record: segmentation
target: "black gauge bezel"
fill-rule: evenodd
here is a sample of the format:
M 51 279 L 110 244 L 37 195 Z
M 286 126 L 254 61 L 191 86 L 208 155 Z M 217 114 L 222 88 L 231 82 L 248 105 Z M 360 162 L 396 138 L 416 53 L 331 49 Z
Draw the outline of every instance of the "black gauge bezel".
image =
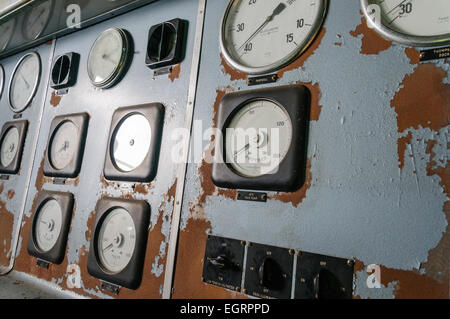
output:
M 25 141 L 28 128 L 28 120 L 23 120 L 19 121 L 9 122 L 5 123 L 2 129 L 0 137 L 0 147 L 3 143 L 3 141 L 6 134 L 12 127 L 16 127 L 19 132 L 19 139 L 18 150 L 12 162 L 5 168 L 0 161 L 0 174 L 9 174 L 14 175 L 19 172 L 23 155 Z

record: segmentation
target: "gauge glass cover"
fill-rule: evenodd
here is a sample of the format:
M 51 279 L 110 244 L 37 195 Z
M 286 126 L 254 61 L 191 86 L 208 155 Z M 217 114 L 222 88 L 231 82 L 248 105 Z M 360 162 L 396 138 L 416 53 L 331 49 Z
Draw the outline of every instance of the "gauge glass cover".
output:
M 61 232 L 62 222 L 62 211 L 60 206 L 56 200 L 52 199 L 46 202 L 42 207 L 38 213 L 37 219 L 35 225 L 36 243 L 39 249 L 43 252 L 47 252 L 51 250 L 55 245 L 58 239 Z
M 19 141 L 20 137 L 19 130 L 15 127 L 11 127 L 6 133 L 2 141 L 1 150 L 1 156 L 0 160 L 3 167 L 8 167 L 13 161 L 18 151 L 19 147 Z
M 24 56 L 15 68 L 10 84 L 9 94 L 11 107 L 14 112 L 21 112 L 28 106 L 36 92 L 41 70 L 41 65 L 39 56 L 35 53 L 31 53 Z
M 225 152 L 227 162 L 239 175 L 250 177 L 257 177 L 270 173 L 277 168 L 288 152 L 292 139 L 292 124 L 289 116 L 285 110 L 276 103 L 266 100 L 255 100 L 245 105 L 234 115 L 226 129 Z
M 325 15 L 327 0 L 300 0 L 292 1 L 266 0 L 262 1 L 232 0 L 225 13 L 222 24 L 221 47 L 225 58 L 234 68 L 249 74 L 256 74 L 267 73 L 280 68 L 289 63 L 304 51 L 309 45 L 319 30 Z
M 112 146 L 113 160 L 117 167 L 123 171 L 128 172 L 132 171 L 141 165 L 145 159 L 149 151 L 152 136 L 150 123 L 148 121 L 143 115 L 135 114 L 127 117 L 117 128 L 113 139 Z
M 70 164 L 73 159 L 75 155 L 76 147 L 79 139 L 78 134 L 79 131 L 77 127 L 72 121 L 67 121 L 62 124 L 59 127 L 55 132 L 53 136 L 50 151 L 50 160 L 52 164 L 55 168 L 59 170 L 63 169 Z
M 46 27 L 49 20 L 51 16 L 52 11 L 53 1 L 49 0 L 32 8 L 25 16 L 23 27 L 23 31 L 24 37 L 29 40 L 33 40 L 38 38 L 42 33 Z
M 128 211 L 122 208 L 115 208 L 107 215 L 100 227 L 97 245 L 99 260 L 106 271 L 113 273 L 118 273 L 126 267 L 132 258 L 135 249 L 136 235 L 136 231 L 134 222 Z
M 1 51 L 5 50 L 9 43 L 13 35 L 15 24 L 15 19 L 11 19 L 6 22 L 0 25 L 0 51 Z

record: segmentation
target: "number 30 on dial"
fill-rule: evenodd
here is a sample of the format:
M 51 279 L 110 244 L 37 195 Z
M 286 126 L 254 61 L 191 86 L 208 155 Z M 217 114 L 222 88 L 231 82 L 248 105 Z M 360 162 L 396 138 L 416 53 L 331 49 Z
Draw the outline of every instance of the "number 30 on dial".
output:
M 274 71 L 290 63 L 305 51 L 319 31 L 325 16 L 328 0 L 231 0 L 224 14 L 221 31 L 220 41 L 222 53 L 229 64 L 238 70 L 250 74 L 262 74 Z

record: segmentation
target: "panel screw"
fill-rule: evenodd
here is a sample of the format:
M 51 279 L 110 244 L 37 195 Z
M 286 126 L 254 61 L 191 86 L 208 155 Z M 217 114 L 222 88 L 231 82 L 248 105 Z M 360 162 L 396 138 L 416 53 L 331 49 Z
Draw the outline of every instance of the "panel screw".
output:
M 353 259 L 349 259 L 348 261 L 347 259 L 347 265 L 349 266 L 353 266 L 354 264 L 354 260 Z
M 294 255 L 295 253 L 296 252 L 292 249 L 289 249 L 289 253 L 290 255 Z
M 247 294 L 247 289 L 243 288 L 245 289 L 242 289 L 242 293 L 245 294 Z

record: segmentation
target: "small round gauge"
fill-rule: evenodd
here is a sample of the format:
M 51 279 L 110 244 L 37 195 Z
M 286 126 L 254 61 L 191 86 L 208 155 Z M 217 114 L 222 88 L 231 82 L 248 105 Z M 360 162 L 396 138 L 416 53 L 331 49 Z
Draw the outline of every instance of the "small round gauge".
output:
M 35 52 L 33 52 L 25 55 L 18 63 L 13 73 L 9 86 L 9 100 L 12 111 L 19 113 L 25 109 L 29 105 L 37 90 L 40 78 L 41 70 L 41 63 L 39 55 Z
M 116 166 L 121 170 L 125 172 L 129 172 L 134 170 L 142 164 L 148 154 L 151 143 L 152 136 L 150 124 L 146 117 L 140 114 L 133 114 L 126 117 L 117 127 L 115 132 L 112 137 L 111 145 L 112 159 Z
M 100 227 L 98 235 L 97 248 L 99 260 L 103 268 L 107 271 L 113 273 L 117 273 L 123 270 L 129 263 L 134 253 L 136 240 L 136 231 L 134 222 L 128 211 L 122 208 L 115 208 L 107 215 Z
M 424 47 L 429 46 L 445 45 L 450 43 L 450 2 L 446 0 L 361 0 L 362 9 L 368 20 L 378 33 L 388 39 L 403 44 L 414 46 L 420 46 Z
M 79 131 L 77 126 L 71 121 L 64 121 L 54 132 L 51 141 L 49 157 L 51 163 L 54 168 L 58 170 L 61 170 L 68 166 L 72 161 L 75 155 L 76 147 L 79 139 L 78 138 Z
M 284 159 L 290 147 L 292 139 L 293 133 L 292 123 L 288 114 L 280 105 L 268 100 L 256 100 L 249 102 L 239 109 L 229 122 L 226 128 L 225 149 L 226 162 L 240 175 L 248 177 L 258 177 L 273 172 Z
M 327 0 L 289 0 L 285 1 L 275 0 L 232 0 L 226 10 L 223 18 L 220 41 L 222 53 L 229 64 L 240 71 L 250 74 L 262 74 L 276 70 L 288 64 L 304 52 L 319 31 L 325 16 L 327 4 Z
M 19 131 L 14 125 L 5 133 L 4 137 L 1 142 L 1 153 L 0 162 L 3 167 L 8 167 L 13 161 L 18 151 L 19 140 L 20 138 Z
M 32 8 L 26 13 L 23 21 L 22 30 L 24 37 L 28 40 L 34 40 L 38 38 L 42 34 L 46 27 L 51 17 L 53 9 L 53 0 L 48 0 Z
M 15 27 L 15 19 L 11 19 L 6 22 L 0 25 L 0 52 L 5 50 L 9 43 L 13 35 Z
M 130 53 L 130 41 L 126 32 L 121 29 L 112 28 L 103 32 L 95 41 L 90 51 L 88 59 L 88 75 L 92 84 L 97 87 L 104 88 L 110 87 L 116 83 L 126 69 L 126 62 L 128 61 Z
M 46 201 L 38 212 L 34 225 L 34 234 L 36 243 L 39 249 L 43 252 L 48 252 L 53 248 L 57 241 L 61 232 L 62 224 L 62 211 L 60 206 L 56 200 L 52 199 Z

